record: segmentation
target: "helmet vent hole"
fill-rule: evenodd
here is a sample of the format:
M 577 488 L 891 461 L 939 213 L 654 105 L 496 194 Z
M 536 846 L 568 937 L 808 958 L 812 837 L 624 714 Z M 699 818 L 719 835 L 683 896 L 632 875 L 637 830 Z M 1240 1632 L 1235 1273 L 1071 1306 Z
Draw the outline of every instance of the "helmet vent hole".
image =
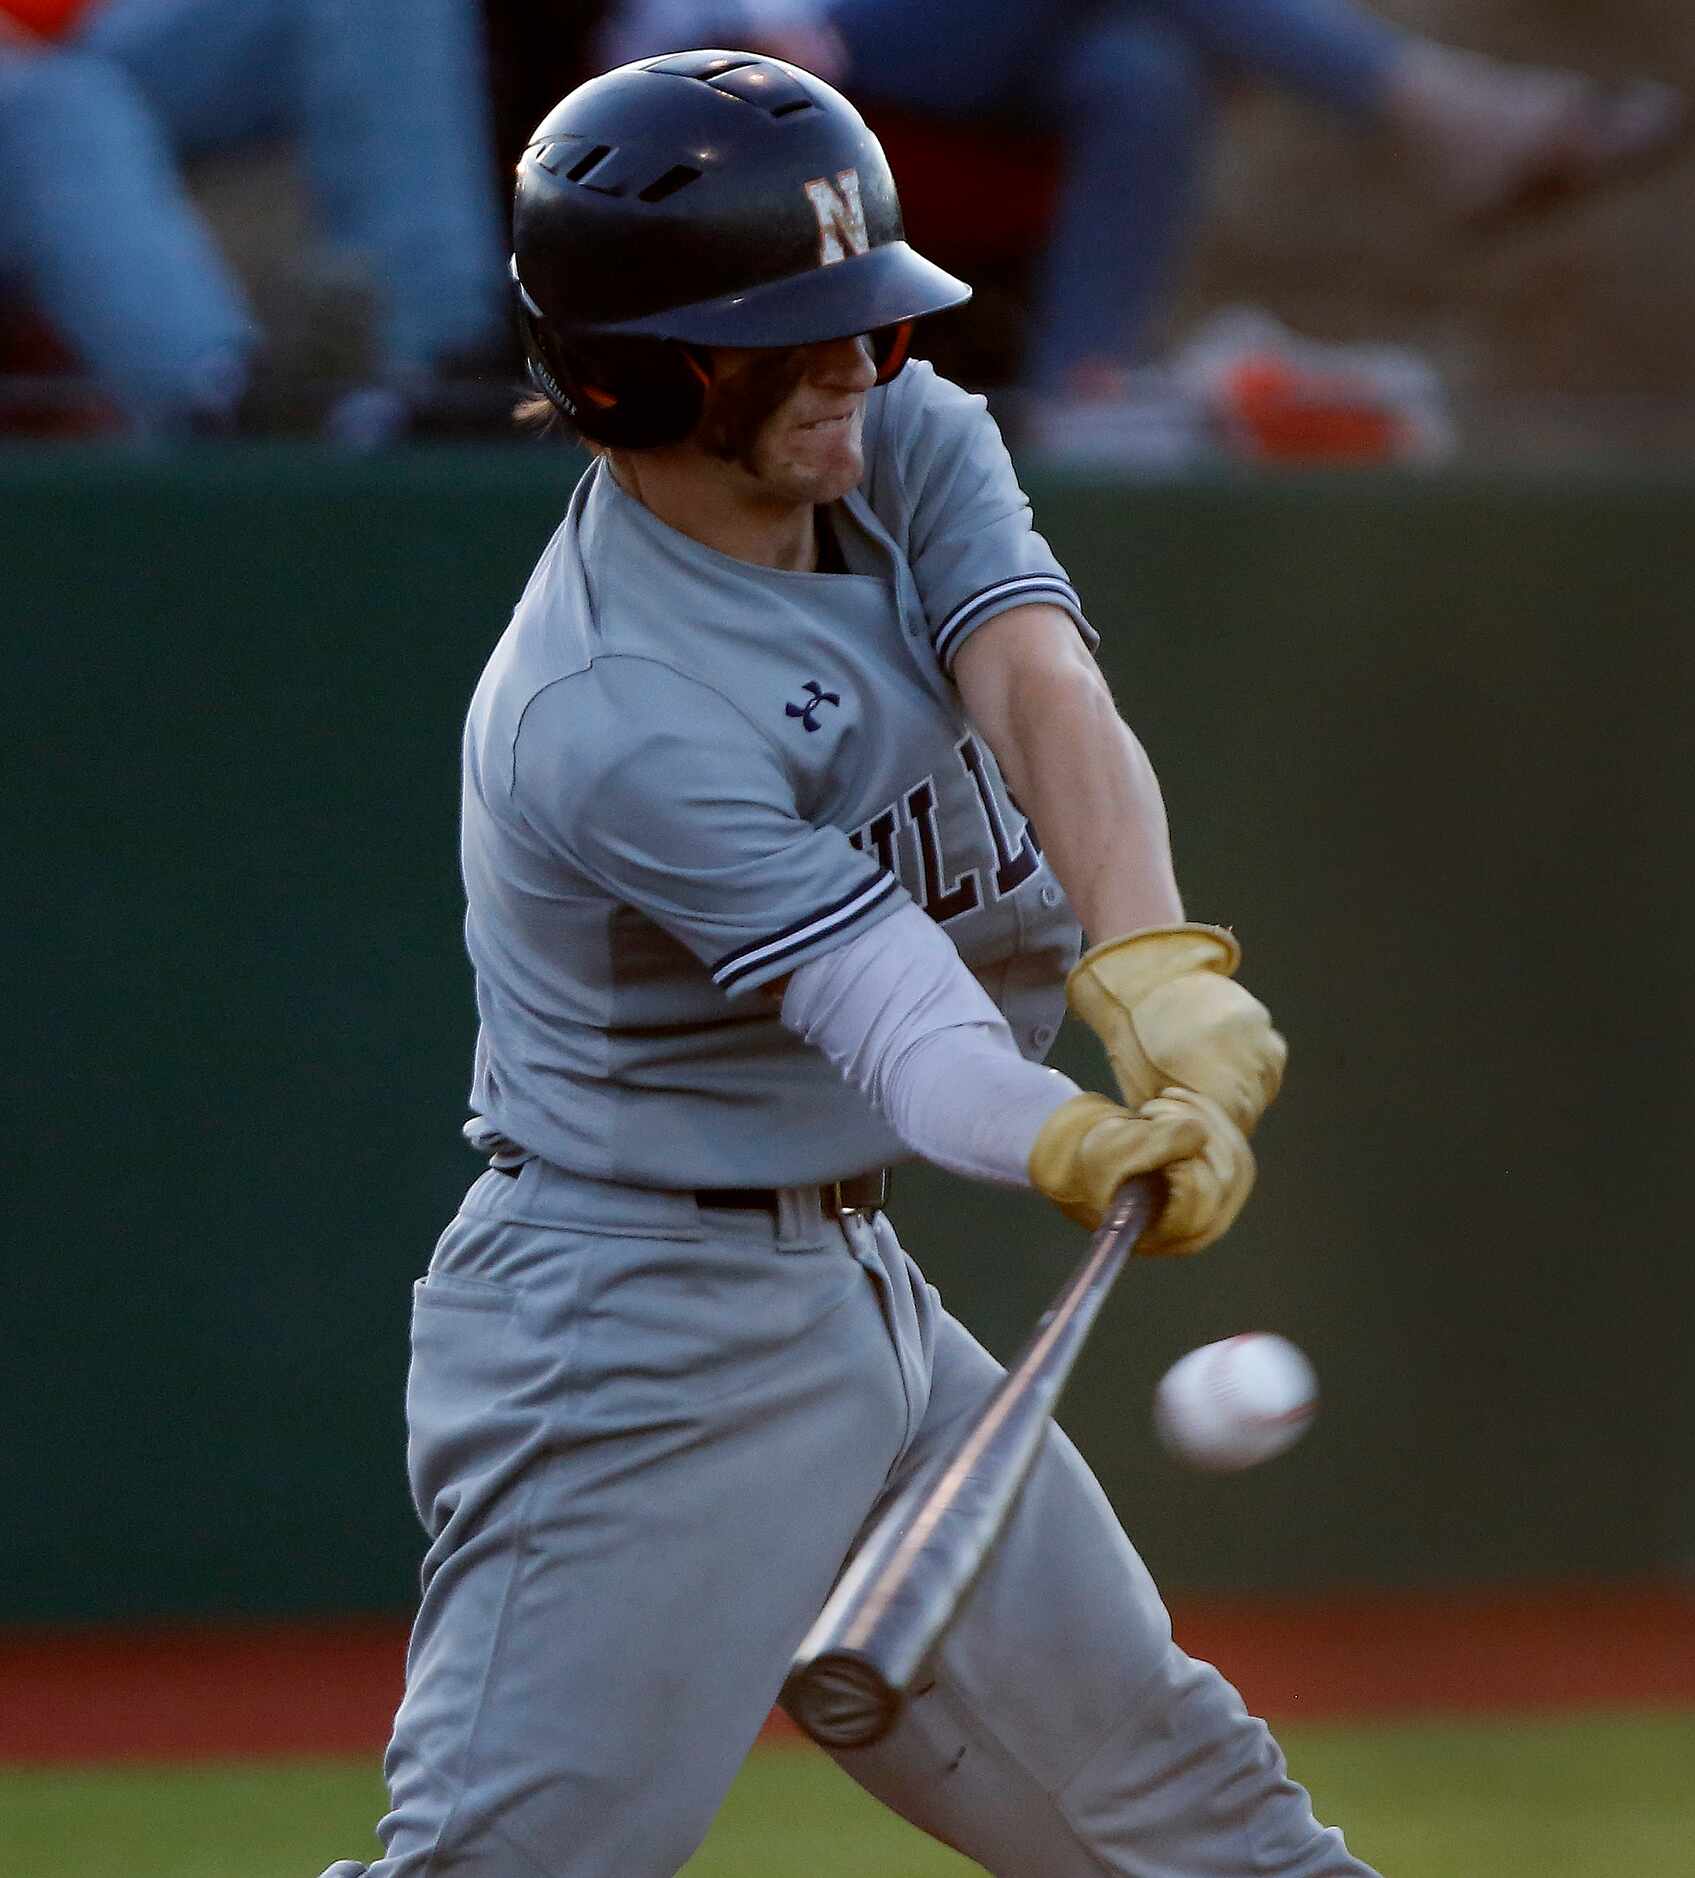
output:
M 684 165 L 676 165 L 638 192 L 638 200 L 647 203 L 658 203 L 700 178 L 702 173 L 699 169 Z
M 706 80 L 712 89 L 760 108 L 770 116 L 777 117 L 811 107 L 813 101 L 802 83 L 785 67 L 769 60 L 735 67 Z
M 643 68 L 649 71 L 697 79 L 709 83 L 713 78 L 760 62 L 756 55 L 702 51 L 691 51 L 655 60 Z
M 574 182 L 580 182 L 611 154 L 612 146 L 602 145 L 595 145 L 573 164 L 566 173 L 568 179 Z

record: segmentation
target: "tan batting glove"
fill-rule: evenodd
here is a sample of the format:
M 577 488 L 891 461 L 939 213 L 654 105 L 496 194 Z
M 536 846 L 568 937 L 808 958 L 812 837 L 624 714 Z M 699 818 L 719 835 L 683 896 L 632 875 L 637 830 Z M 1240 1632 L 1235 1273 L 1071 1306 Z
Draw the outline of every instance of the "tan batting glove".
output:
M 1214 1099 L 1243 1133 L 1250 1133 L 1279 1088 L 1288 1049 L 1264 1005 L 1231 979 L 1242 955 L 1234 936 L 1221 928 L 1193 924 L 1140 931 L 1090 948 L 1067 978 L 1069 1008 L 1093 1029 L 1105 1045 L 1126 1104 L 1134 1109 L 1174 1083 Z
M 1142 1255 L 1184 1255 L 1198 1252 L 1224 1234 L 1240 1212 L 1255 1182 L 1255 1160 L 1245 1138 L 1215 1101 L 1174 1086 L 1133 1112 L 1098 1094 L 1080 1094 L 1061 1105 L 1041 1127 L 1027 1165 L 1032 1184 L 1071 1218 L 1091 1230 L 1098 1226 L 1121 1185 L 1132 1176 L 1160 1170 L 1168 1186 L 1165 1206 L 1137 1245 Z

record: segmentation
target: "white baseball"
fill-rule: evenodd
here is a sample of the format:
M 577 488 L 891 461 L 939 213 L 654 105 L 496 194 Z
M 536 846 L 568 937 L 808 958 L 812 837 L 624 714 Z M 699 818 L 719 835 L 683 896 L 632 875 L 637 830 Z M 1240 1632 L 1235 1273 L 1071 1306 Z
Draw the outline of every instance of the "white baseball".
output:
M 1202 1346 L 1181 1357 L 1160 1380 L 1154 1395 L 1154 1425 L 1162 1444 L 1177 1458 L 1196 1468 L 1230 1472 L 1252 1466 L 1285 1451 L 1301 1437 L 1317 1411 L 1318 1387 L 1315 1371 L 1304 1353 L 1285 1337 L 1267 1332 L 1249 1332 Z

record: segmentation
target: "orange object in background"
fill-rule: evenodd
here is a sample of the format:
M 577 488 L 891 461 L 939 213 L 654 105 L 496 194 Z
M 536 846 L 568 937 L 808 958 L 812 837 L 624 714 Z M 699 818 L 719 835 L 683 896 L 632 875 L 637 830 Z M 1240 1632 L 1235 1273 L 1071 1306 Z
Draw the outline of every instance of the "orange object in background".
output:
M 1388 463 L 1435 464 L 1449 459 L 1457 444 L 1446 390 L 1434 365 L 1418 353 L 1394 344 L 1322 341 L 1296 334 L 1263 308 L 1235 307 L 1219 310 L 1185 341 L 1165 371 L 1177 390 L 1204 411 L 1212 433 L 1230 457 L 1255 463 L 1295 466 L 1365 466 Z
M 67 33 L 91 4 L 91 0 L 0 0 L 0 12 L 34 33 L 46 38 L 55 39 Z
M 1368 387 L 1357 386 L 1342 378 L 1319 377 L 1273 355 L 1246 358 L 1224 372 L 1222 384 L 1224 415 L 1233 441 L 1244 456 L 1289 462 L 1332 463 L 1388 463 L 1409 454 L 1406 426 L 1396 412 L 1375 399 Z

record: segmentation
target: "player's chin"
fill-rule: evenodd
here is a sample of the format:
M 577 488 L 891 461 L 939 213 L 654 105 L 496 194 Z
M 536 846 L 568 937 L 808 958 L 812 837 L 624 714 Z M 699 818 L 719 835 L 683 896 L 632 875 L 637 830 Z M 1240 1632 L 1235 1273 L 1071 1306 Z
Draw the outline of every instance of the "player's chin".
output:
M 787 440 L 776 472 L 794 495 L 818 503 L 837 500 L 858 486 L 864 475 L 864 459 L 859 425 L 849 423 L 833 426 L 817 426 L 798 429 Z
M 807 439 L 804 446 L 789 452 L 784 466 L 786 478 L 798 496 L 802 494 L 810 501 L 838 501 L 860 485 L 865 474 L 865 455 L 856 436 L 833 436 L 833 438 Z

